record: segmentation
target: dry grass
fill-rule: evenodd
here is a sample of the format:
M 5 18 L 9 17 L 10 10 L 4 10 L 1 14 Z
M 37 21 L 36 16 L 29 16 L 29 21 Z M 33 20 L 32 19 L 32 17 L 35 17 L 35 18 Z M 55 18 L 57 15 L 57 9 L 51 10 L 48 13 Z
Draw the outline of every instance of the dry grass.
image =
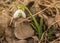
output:
M 34 0 L 27 1 L 27 0 L 25 1 L 25 0 L 21 1 L 21 0 L 14 0 L 13 1 L 11 0 L 9 1 L 9 0 L 4 1 L 4 0 L 1 0 L 1 2 L 0 2 L 0 14 L 2 18 L 1 19 L 5 20 L 6 19 L 7 21 L 6 21 L 6 24 L 7 26 L 3 28 L 7 28 L 10 20 L 9 19 L 11 19 L 12 16 L 14 12 L 17 10 L 17 7 L 20 4 L 23 3 L 24 5 L 26 5 L 26 6 L 29 5 L 29 3 L 33 1 L 34 3 L 31 8 L 29 8 L 33 14 L 34 17 L 38 18 L 35 16 L 42 17 L 44 19 L 44 24 L 43 24 L 43 27 L 45 26 L 45 29 L 43 33 L 40 42 L 39 43 L 46 43 L 47 40 L 49 43 L 50 41 L 49 42 L 47 37 L 49 36 L 45 34 L 49 34 L 47 33 L 49 29 L 51 29 L 52 26 L 53 30 L 55 32 L 56 29 L 58 29 L 59 30 L 60 27 L 60 0 L 39 0 L 40 1 L 36 0 L 34 1 Z M 17 21 L 15 20 L 13 21 L 13 25 L 16 25 L 15 22 L 18 22 L 18 24 L 23 23 L 23 22 L 32 22 L 32 20 L 30 16 L 27 17 L 27 18 L 24 19 L 19 19 Z M 32 10 L 33 8 L 32 7 L 36 8 L 34 10 L 36 10 L 35 15 Z M 1 22 L 0 25 L 1 25 L 1 23 L 2 23 L 3 26 L 5 26 L 4 20 L 3 22 L 0 21 Z M 52 41 L 52 43 L 54 43 L 55 42 L 55 40 Z M 5 15 L 4 15 L 4 12 L 8 12 L 8 13 L 5 13 Z M 43 39 L 45 42 L 43 42 Z M 58 39 L 59 37 L 57 38 Z M 3 11 L 5 11 L 3 12 Z M 28 15 L 30 15 L 28 14 Z M 7 19 L 7 18 L 9 18 Z M 54 20 L 52 21 L 52 20 Z M 56 25 L 56 24 L 58 24 Z M 48 26 L 46 27 L 46 26 Z M 57 28 L 55 29 L 55 28 Z M 44 38 L 46 38 L 44 39 Z M 38 7 L 38 8 L 37 8 Z M 3 17 L 2 16 L 3 16 Z M 9 20 L 9 21 L 8 20 Z M 4 23 L 4 24 L 3 23 Z M 43 28 L 44 29 L 44 28 Z M 55 34 L 55 33 L 54 33 Z M 10 34 L 11 35 L 11 34 Z

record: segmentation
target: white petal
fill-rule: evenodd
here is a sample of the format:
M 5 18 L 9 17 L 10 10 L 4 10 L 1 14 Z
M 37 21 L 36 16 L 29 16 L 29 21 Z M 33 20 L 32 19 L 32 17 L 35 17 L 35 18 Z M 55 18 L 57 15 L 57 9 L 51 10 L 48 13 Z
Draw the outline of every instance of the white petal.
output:
M 18 16 L 20 12 L 20 10 L 18 10 L 14 13 L 13 18 L 19 17 Z
M 22 16 L 24 18 L 26 18 L 26 14 L 21 10 Z
M 26 13 L 25 15 L 24 11 L 20 10 L 18 10 L 14 13 L 13 18 L 17 18 L 20 13 L 21 13 L 23 18 L 26 18 Z

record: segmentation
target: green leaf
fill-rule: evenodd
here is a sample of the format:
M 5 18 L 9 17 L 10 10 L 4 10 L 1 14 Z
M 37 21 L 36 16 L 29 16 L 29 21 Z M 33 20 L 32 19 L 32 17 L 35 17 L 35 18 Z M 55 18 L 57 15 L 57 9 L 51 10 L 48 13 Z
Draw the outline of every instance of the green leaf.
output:
M 30 23 L 31 25 L 35 30 L 35 31 L 39 31 L 38 30 L 34 24 L 32 23 Z
M 43 18 L 41 18 L 40 21 L 40 26 L 38 30 L 38 36 L 40 40 L 43 33 L 42 24 L 43 26 Z

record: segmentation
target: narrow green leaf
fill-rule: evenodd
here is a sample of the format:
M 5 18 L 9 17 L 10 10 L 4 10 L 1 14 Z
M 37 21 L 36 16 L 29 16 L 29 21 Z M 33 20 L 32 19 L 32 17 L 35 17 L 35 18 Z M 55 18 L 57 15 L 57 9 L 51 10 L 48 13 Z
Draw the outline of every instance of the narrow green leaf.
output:
M 35 30 L 36 32 L 38 30 L 34 24 L 32 23 L 30 23 L 31 25 Z
M 43 32 L 42 28 L 43 22 L 43 18 L 41 18 L 40 21 L 40 26 L 38 30 L 38 36 L 40 40 Z

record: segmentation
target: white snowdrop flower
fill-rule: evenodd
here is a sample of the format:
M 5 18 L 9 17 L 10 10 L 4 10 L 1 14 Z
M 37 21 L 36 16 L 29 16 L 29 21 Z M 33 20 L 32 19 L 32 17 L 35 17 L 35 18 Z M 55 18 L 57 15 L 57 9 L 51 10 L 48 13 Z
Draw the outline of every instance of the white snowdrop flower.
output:
M 24 18 L 26 18 L 26 16 L 25 12 L 21 10 L 18 10 L 14 13 L 13 18 L 17 18 L 19 15 L 23 17 Z
M 21 10 L 17 10 L 14 14 L 12 18 L 11 19 L 10 26 L 13 20 L 14 19 L 20 16 L 23 16 L 21 17 L 26 18 L 26 16 L 25 12 Z

